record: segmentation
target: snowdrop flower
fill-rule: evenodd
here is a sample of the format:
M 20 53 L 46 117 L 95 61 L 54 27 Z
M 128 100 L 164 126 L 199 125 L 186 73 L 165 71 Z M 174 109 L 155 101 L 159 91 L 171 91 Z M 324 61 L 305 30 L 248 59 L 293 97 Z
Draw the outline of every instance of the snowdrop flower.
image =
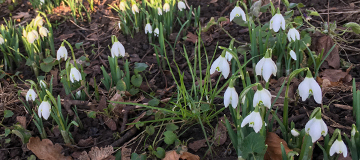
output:
M 270 23 L 270 29 L 272 29 L 276 32 L 278 32 L 281 26 L 282 30 L 285 30 L 285 20 L 283 16 L 279 13 L 278 13 L 276 14 L 271 18 Z
M 25 29 L 24 28 L 22 33 L 25 38 L 27 37 L 27 33 Z
M 80 90 L 76 92 L 76 98 L 80 98 L 81 96 L 81 90 Z
M 308 69 L 307 75 L 303 81 L 299 84 L 298 88 L 300 97 L 302 98 L 302 101 L 305 101 L 309 96 L 311 93 L 314 97 L 315 101 L 319 104 L 323 103 L 322 102 L 322 93 L 321 89 L 319 85 L 312 76 L 311 72 Z
M 162 10 L 159 6 L 157 9 L 158 9 L 158 15 L 162 15 Z
M 154 34 L 157 38 L 159 35 L 159 29 L 157 28 L 155 28 L 154 33 Z
M 231 60 L 233 57 L 231 53 L 227 51 L 226 52 L 225 57 L 228 61 L 232 61 Z M 231 49 L 230 48 L 230 50 L 231 50 Z
M 253 127 L 254 131 L 257 133 L 259 132 L 262 127 L 263 123 L 261 116 L 259 112 L 255 110 L 256 111 L 251 112 L 248 116 L 245 117 L 241 124 L 241 127 L 243 127 L 247 124 L 249 124 L 249 127 Z
M 231 102 L 232 107 L 235 108 L 237 107 L 239 98 L 238 94 L 235 89 L 233 85 L 233 82 L 231 81 L 229 86 L 226 90 L 224 94 L 224 105 L 226 109 L 229 105 Z
M 40 87 L 43 88 L 47 88 L 47 85 L 45 81 L 44 80 L 40 80 Z
M 229 64 L 226 59 L 225 57 L 226 56 L 222 54 L 222 55 L 217 58 L 213 63 L 211 66 L 210 70 L 210 74 L 212 74 L 216 71 L 215 70 L 219 72 L 222 72 L 222 74 L 226 80 L 228 77 L 230 72 L 230 68 Z
M 291 131 L 291 133 L 294 137 L 298 137 L 300 134 L 294 127 Z
M 150 23 L 147 23 L 145 27 L 145 34 L 150 33 L 151 35 L 152 31 L 152 25 L 151 27 Z
M 46 121 L 49 117 L 51 112 L 51 104 L 47 101 L 44 100 L 40 105 L 38 109 L 38 114 L 39 118 L 43 117 Z
M 38 40 L 38 34 L 36 30 L 34 30 L 30 32 L 26 35 L 28 36 L 26 37 L 28 42 L 32 44 L 37 38 Z
M 165 12 L 169 12 L 170 10 L 170 5 L 167 3 L 165 3 L 163 7 L 163 11 Z
M 334 153 L 340 154 L 342 153 L 344 157 L 347 157 L 347 148 L 344 142 L 340 139 L 341 140 L 337 139 L 336 139 L 332 145 L 329 152 L 331 157 L 332 155 L 333 157 Z
M 5 43 L 3 42 L 5 42 L 3 37 L 2 36 L 1 34 L 0 37 L 0 45 L 3 44 Z
M 139 13 L 139 10 L 136 4 L 133 4 L 132 7 L 132 11 L 134 15 L 136 13 L 134 12 Z
M 358 132 L 356 128 L 356 125 L 354 124 L 352 125 L 351 136 L 354 137 L 357 132 Z
M 111 53 L 112 57 L 116 57 L 120 56 L 124 57 L 125 55 L 125 49 L 123 45 L 118 41 L 114 42 L 111 49 Z
M 43 24 L 43 20 L 41 16 L 37 16 L 34 21 L 34 25 L 41 27 Z
M 45 27 L 40 27 L 39 32 L 41 36 L 42 37 L 46 37 L 49 32 Z
M 313 143 L 317 141 L 321 136 L 321 135 L 326 136 L 328 131 L 327 125 L 325 123 L 321 118 L 321 111 L 320 114 L 319 118 L 314 117 L 306 123 L 305 128 L 306 133 L 310 135 Z
M 275 63 L 271 58 L 269 55 L 271 51 L 271 49 L 268 49 L 267 53 L 266 53 L 265 57 L 264 57 L 256 64 L 255 69 L 256 75 L 262 75 L 265 81 L 268 82 L 271 75 L 272 74 L 276 77 L 277 67 Z
M 246 15 L 244 11 L 238 6 L 237 6 L 231 11 L 230 16 L 230 21 L 232 21 L 235 17 L 239 17 L 241 16 L 243 21 L 246 21 Z
M 178 4 L 178 8 L 181 12 L 183 9 L 186 9 L 186 6 L 184 2 L 183 1 L 179 1 Z
M 72 66 L 70 72 L 70 81 L 73 83 L 75 83 L 75 81 L 79 81 L 82 80 L 81 73 L 76 68 Z
M 288 32 L 287 37 L 289 42 L 291 42 L 293 39 L 293 41 L 300 40 L 300 35 L 298 31 L 294 28 L 291 28 Z
M 40 0 L 40 4 L 44 4 L 45 3 L 44 0 Z
M 261 85 L 259 85 L 258 90 L 255 92 L 253 100 L 253 107 L 260 105 L 258 106 L 263 105 L 270 109 L 271 107 L 271 94 L 268 90 L 261 87 Z
M 296 54 L 292 49 L 289 53 L 292 59 L 297 60 Z
M 124 1 L 121 1 L 119 5 L 119 9 L 122 11 L 125 11 L 126 9 L 126 5 Z
M 32 100 L 30 101 L 35 101 L 36 97 L 37 99 L 37 94 L 36 93 L 33 89 L 29 89 L 26 95 L 26 101 Z
M 57 59 L 59 62 L 61 58 L 65 58 L 63 59 L 66 60 L 68 55 L 68 53 L 65 47 L 63 45 L 58 49 L 57 54 Z

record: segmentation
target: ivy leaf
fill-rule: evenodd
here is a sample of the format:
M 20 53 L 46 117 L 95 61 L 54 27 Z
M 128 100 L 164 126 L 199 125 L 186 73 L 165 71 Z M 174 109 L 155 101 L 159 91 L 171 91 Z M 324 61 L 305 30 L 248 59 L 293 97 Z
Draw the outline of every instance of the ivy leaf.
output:
M 245 159 L 249 159 L 248 157 L 258 156 L 262 156 L 263 157 L 266 151 L 265 140 L 265 138 L 258 133 L 252 132 L 247 136 L 245 137 L 240 146 L 241 146 L 240 148 L 243 154 Z
M 354 22 L 351 22 L 347 23 L 343 26 L 348 27 L 350 27 L 354 33 L 359 34 L 360 32 L 360 25 Z
M 154 107 L 158 105 L 160 102 L 158 99 L 155 98 L 151 100 L 148 102 L 149 105 Z
M 157 147 L 157 150 L 155 151 L 153 151 L 153 153 L 156 157 L 161 159 L 165 157 L 165 150 L 161 147 Z
M 147 64 L 143 63 L 139 63 L 135 62 L 135 67 L 134 67 L 136 71 L 134 72 L 141 72 L 145 70 L 148 66 Z
M 4 118 L 8 118 L 13 116 L 14 113 L 10 110 L 4 110 Z
M 142 76 L 139 74 L 135 75 L 134 74 L 131 78 L 131 82 L 134 86 L 139 87 L 140 87 L 140 86 L 142 82 Z
M 167 125 L 166 126 L 166 130 L 169 131 L 174 131 L 178 129 L 178 126 L 172 123 L 171 123 Z
M 173 144 L 177 138 L 177 135 L 175 134 L 171 131 L 168 131 L 164 132 L 164 134 L 165 138 L 164 136 L 164 142 L 169 145 Z

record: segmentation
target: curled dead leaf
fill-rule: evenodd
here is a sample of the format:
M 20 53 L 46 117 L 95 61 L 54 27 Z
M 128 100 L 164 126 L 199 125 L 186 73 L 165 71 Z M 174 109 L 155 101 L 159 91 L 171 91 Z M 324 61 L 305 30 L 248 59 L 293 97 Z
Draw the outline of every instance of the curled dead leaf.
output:
M 180 160 L 178 159 L 187 160 L 200 160 L 200 157 L 196 155 L 192 154 L 188 152 L 183 152 L 182 154 L 178 154 L 175 150 L 171 150 L 171 151 L 166 152 L 165 158 L 162 159 L 165 160 Z
M 38 137 L 32 137 L 29 140 L 28 144 L 27 142 L 27 148 L 33 152 L 39 159 L 48 160 L 71 160 L 73 159 L 69 156 L 64 156 L 61 152 L 63 148 L 60 144 L 57 143 L 54 145 L 51 140 L 47 139 L 40 140 L 40 138 Z
M 86 151 L 84 151 L 82 152 L 79 158 L 79 160 L 108 160 L 113 159 L 115 160 L 115 157 L 111 155 L 113 152 L 114 151 L 112 146 L 106 146 L 108 147 L 102 147 L 100 148 L 96 147 L 92 147 L 90 152 L 86 153 Z
M 281 143 L 282 143 L 285 149 L 286 154 L 287 153 L 291 151 L 293 151 L 292 150 L 288 148 L 286 141 L 285 141 L 279 137 L 276 133 L 271 132 L 267 132 L 266 137 L 265 144 L 269 145 L 268 146 L 267 151 L 266 151 L 264 159 L 267 160 L 283 159 L 282 158 Z

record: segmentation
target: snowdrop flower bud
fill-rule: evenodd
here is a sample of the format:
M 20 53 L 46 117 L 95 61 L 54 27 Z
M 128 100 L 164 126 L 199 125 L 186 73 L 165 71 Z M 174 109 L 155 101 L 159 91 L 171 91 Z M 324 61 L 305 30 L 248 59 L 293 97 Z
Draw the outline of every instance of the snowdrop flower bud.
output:
M 0 45 L 3 44 L 5 43 L 3 42 L 5 42 L 3 37 L 2 36 L 1 34 L 0 37 Z
M 40 80 L 40 87 L 43 88 L 47 88 L 47 85 L 45 81 L 44 80 Z
M 25 29 L 24 28 L 22 33 L 25 38 L 27 37 L 27 33 Z
M 256 75 L 262 75 L 265 81 L 268 82 L 271 75 L 272 74 L 276 77 L 277 67 L 275 63 L 271 58 L 269 54 L 270 54 L 272 50 L 270 49 L 268 49 L 268 51 L 266 53 L 265 57 L 264 57 L 256 64 L 255 69 Z
M 30 101 L 35 101 L 36 97 L 37 99 L 37 94 L 36 93 L 33 89 L 29 89 L 26 95 L 26 101 L 32 100 Z
M 302 98 L 302 101 L 304 101 L 312 94 L 314 97 L 315 101 L 319 104 L 323 103 L 322 102 L 322 93 L 321 89 L 319 85 L 312 76 L 311 72 L 308 69 L 307 75 L 303 81 L 299 84 L 298 88 L 300 97 Z
M 216 71 L 215 70 L 219 72 L 222 72 L 222 74 L 226 80 L 228 77 L 230 72 L 230 68 L 229 64 L 226 59 L 225 57 L 226 56 L 222 54 L 222 55 L 217 58 L 213 63 L 211 66 L 210 70 L 210 74 L 212 74 Z
M 150 33 L 151 35 L 152 31 L 152 25 L 151 27 L 150 23 L 147 23 L 145 27 L 145 34 Z
M 321 136 L 321 135 L 326 136 L 328 131 L 327 125 L 325 123 L 321 118 L 321 112 L 319 118 L 315 117 L 314 117 L 307 122 L 305 126 L 305 129 L 306 133 L 310 135 L 313 143 L 317 141 Z
M 254 131 L 257 133 L 259 132 L 262 127 L 263 123 L 260 113 L 258 111 L 254 110 L 254 111 L 249 114 L 249 115 L 245 117 L 241 124 L 241 127 L 243 127 L 247 124 L 249 124 L 249 127 L 253 127 Z
M 231 102 L 232 107 L 235 108 L 237 107 L 239 98 L 238 94 L 235 89 L 233 85 L 233 81 L 231 81 L 229 86 L 226 90 L 224 94 L 224 105 L 226 109 L 229 105 Z
M 165 3 L 163 7 L 163 11 L 165 12 L 169 12 L 170 10 L 170 5 L 167 3 Z
M 158 9 L 158 15 L 162 15 L 162 10 L 159 6 L 157 9 Z
M 40 105 L 38 109 L 38 114 L 39 118 L 43 117 L 46 121 L 49 117 L 51 112 L 51 104 L 47 101 L 44 100 Z
M 79 81 L 82 80 L 82 77 L 80 72 L 76 68 L 72 66 L 70 72 L 70 81 L 73 83 L 75 83 L 75 81 Z
M 119 5 L 119 9 L 122 11 L 125 11 L 126 9 L 126 5 L 124 1 L 121 1 Z
M 278 32 L 280 28 L 281 27 L 284 31 L 285 29 L 285 20 L 283 16 L 279 13 L 276 14 L 271 18 L 270 23 L 270 29 L 272 29 L 276 32 Z
M 358 132 L 355 124 L 352 125 L 351 136 L 354 137 L 356 133 L 357 132 Z
M 125 49 L 123 45 L 118 41 L 117 41 L 115 42 L 114 42 L 113 46 L 112 44 L 111 53 L 112 57 L 117 57 L 121 56 L 124 57 L 125 55 Z
M 179 1 L 178 4 L 178 8 L 181 12 L 183 9 L 186 9 L 186 6 L 184 2 L 183 1 Z
M 294 127 L 291 131 L 291 133 L 294 137 L 298 137 L 300 134 Z
M 42 37 L 46 37 L 49 31 L 44 27 L 40 27 L 39 32 Z
M 235 17 L 239 17 L 241 16 L 243 21 L 246 21 L 246 15 L 244 11 L 238 6 L 237 6 L 231 11 L 230 16 L 230 21 L 232 21 Z
M 38 37 L 37 31 L 34 30 L 30 32 L 26 35 L 28 36 L 26 37 L 28 42 L 32 44 Z
M 136 13 L 134 12 L 139 13 L 139 10 L 136 4 L 133 4 L 132 7 L 132 11 L 134 15 Z
M 292 49 L 289 53 L 292 59 L 297 60 L 296 54 Z
M 154 33 L 154 34 L 157 38 L 159 35 L 159 29 L 157 28 L 155 28 Z
M 227 51 L 226 50 L 225 58 L 230 62 L 233 57 L 231 53 Z M 231 50 L 231 49 L 230 48 L 230 50 Z
M 287 37 L 289 42 L 291 42 L 293 39 L 293 41 L 300 40 L 300 35 L 298 31 L 294 28 L 291 28 L 288 32 Z
M 63 46 L 62 46 L 58 49 L 57 54 L 57 59 L 59 62 L 61 58 L 65 58 L 63 59 L 66 60 L 68 55 L 68 53 L 65 47 Z
M 34 21 L 34 25 L 41 27 L 43 24 L 43 20 L 41 16 L 37 16 Z
M 266 107 L 270 109 L 271 107 L 271 94 L 268 90 L 261 87 L 261 85 L 259 85 L 258 90 L 255 92 L 253 100 L 253 107 L 264 105 Z
M 80 90 L 76 92 L 76 98 L 80 98 L 81 96 L 81 90 Z
M 336 139 L 332 145 L 329 152 L 331 157 L 332 155 L 333 157 L 334 153 L 340 154 L 343 154 L 343 157 L 347 157 L 347 148 L 344 142 L 340 139 L 341 140 L 337 139 Z

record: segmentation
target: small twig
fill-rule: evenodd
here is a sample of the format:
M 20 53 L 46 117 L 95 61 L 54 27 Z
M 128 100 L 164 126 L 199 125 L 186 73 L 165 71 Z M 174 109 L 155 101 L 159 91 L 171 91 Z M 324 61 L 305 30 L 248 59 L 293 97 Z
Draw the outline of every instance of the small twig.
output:
M 81 29 L 84 30 L 90 30 L 92 29 L 88 29 L 81 27 L 71 20 L 68 20 L 71 22 L 76 26 Z

